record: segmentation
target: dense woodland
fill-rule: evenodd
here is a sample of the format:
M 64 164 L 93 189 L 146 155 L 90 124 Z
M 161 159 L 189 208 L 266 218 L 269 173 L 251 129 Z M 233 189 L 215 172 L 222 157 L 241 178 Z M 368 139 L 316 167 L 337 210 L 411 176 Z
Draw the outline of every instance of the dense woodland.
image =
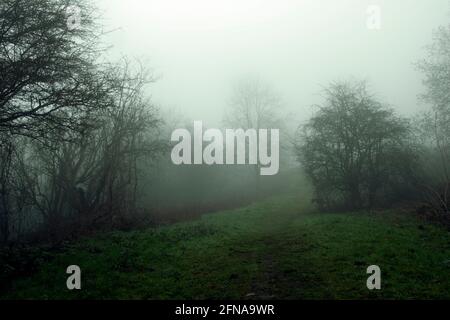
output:
M 417 57 L 416 68 L 422 72 L 427 93 L 420 97 L 429 107 L 428 112 L 405 118 L 371 92 L 370 83 L 360 80 L 337 81 L 323 84 L 323 103 L 313 107 L 314 114 L 309 121 L 292 125 L 282 107 L 282 98 L 262 81 L 244 81 L 236 87 L 223 121 L 224 128 L 276 128 L 281 130 L 281 172 L 275 177 L 261 177 L 257 174 L 259 166 L 174 166 L 170 160 L 170 133 L 176 128 L 192 126 L 192 121 L 183 115 L 166 114 L 154 106 L 149 93 L 155 80 L 147 66 L 132 58 L 124 57 L 118 61 L 108 61 L 108 46 L 103 43 L 103 30 L 96 9 L 86 0 L 1 0 L 0 6 L 0 240 L 2 244 L 37 243 L 56 243 L 100 230 L 128 229 L 188 219 L 203 213 L 237 206 L 290 189 L 292 172 L 303 172 L 298 177 L 312 184 L 314 191 L 313 203 L 322 211 L 354 210 L 402 205 L 414 206 L 421 215 L 448 224 L 450 217 L 450 26 L 437 29 L 429 44 L 429 55 L 424 59 Z M 82 24 L 68 20 L 67 13 L 73 5 L 81 9 Z

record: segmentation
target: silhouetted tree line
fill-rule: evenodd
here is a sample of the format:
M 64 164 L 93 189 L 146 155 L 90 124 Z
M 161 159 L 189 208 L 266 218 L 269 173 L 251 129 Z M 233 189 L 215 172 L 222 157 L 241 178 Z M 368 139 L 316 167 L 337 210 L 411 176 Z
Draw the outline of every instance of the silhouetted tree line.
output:
M 254 196 L 254 168 L 239 168 L 175 167 L 170 161 L 169 137 L 173 129 L 187 126 L 190 121 L 179 122 L 172 114 L 165 117 L 165 122 L 145 94 L 147 86 L 154 80 L 141 64 L 124 59 L 117 63 L 111 63 L 106 58 L 108 50 L 102 43 L 103 31 L 96 10 L 88 0 L 4 0 L 0 5 L 0 243 L 39 240 L 57 242 L 66 238 L 102 228 L 122 227 L 139 222 L 160 223 L 180 218 L 191 218 L 201 213 L 248 203 Z M 267 111 L 270 106 L 255 101 L 261 97 L 273 98 L 261 88 L 256 96 L 250 91 L 246 98 L 254 100 L 251 106 L 245 106 L 261 124 L 269 117 L 259 107 Z M 276 190 L 281 190 L 281 180 L 277 178 Z M 267 188 L 261 188 L 261 194 L 269 192 Z
M 101 60 L 105 50 L 100 44 L 101 30 L 95 23 L 95 9 L 85 0 L 7 0 L 0 3 L 0 228 L 1 241 L 5 242 L 28 230 L 35 230 L 36 225 L 40 226 L 46 238 L 56 241 L 69 233 L 109 222 L 125 219 L 136 211 L 136 194 L 139 160 L 150 161 L 166 148 L 159 140 L 158 130 L 160 123 L 156 110 L 144 96 L 144 87 L 152 80 L 141 65 L 135 66 L 124 60 L 114 65 Z M 79 25 L 71 28 L 69 19 L 70 9 L 77 6 L 82 14 Z
M 170 161 L 170 147 L 167 143 L 172 129 L 189 126 L 190 121 L 173 119 L 173 115 L 162 117 L 146 96 L 146 87 L 154 80 L 141 64 L 124 59 L 115 64 L 105 60 L 107 49 L 101 42 L 103 32 L 94 8 L 88 0 L 1 0 L 0 5 L 0 243 L 15 242 L 34 234 L 41 239 L 56 242 L 69 236 L 108 226 L 123 226 L 151 213 L 187 216 L 240 204 L 283 189 L 292 174 L 283 171 L 276 177 L 263 179 L 257 173 L 260 165 L 246 168 L 175 167 Z M 300 127 L 296 136 L 294 152 L 311 180 L 315 190 L 314 202 L 322 209 L 355 209 L 389 205 L 400 200 L 422 201 L 421 210 L 440 218 L 449 216 L 450 200 L 450 90 L 450 28 L 442 28 L 437 32 L 428 58 L 418 64 L 425 77 L 427 92 L 422 99 L 431 105 L 430 111 L 413 119 L 401 117 L 371 94 L 364 82 L 353 81 L 332 83 L 324 91 L 324 102 L 310 120 Z M 282 168 L 291 163 L 285 141 L 290 141 L 285 120 L 280 114 L 281 100 L 271 89 L 259 82 L 247 81 L 236 87 L 225 121 L 228 126 L 244 128 L 282 128 Z M 74 6 L 80 10 L 79 24 L 71 20 Z

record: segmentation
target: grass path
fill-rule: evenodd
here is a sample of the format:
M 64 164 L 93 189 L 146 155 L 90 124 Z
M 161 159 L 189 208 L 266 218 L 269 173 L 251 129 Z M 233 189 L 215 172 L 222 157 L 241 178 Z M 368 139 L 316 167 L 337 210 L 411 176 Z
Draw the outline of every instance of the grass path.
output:
M 281 196 L 235 210 L 206 215 L 197 221 L 140 231 L 107 233 L 69 245 L 60 253 L 41 252 L 42 260 L 32 275 L 14 281 L 7 292 L 0 294 L 0 298 L 93 299 L 357 299 L 380 298 L 394 299 L 429 298 L 450 298 L 450 236 L 447 231 L 394 211 L 373 213 L 321 214 L 311 212 L 305 204 L 296 197 Z M 380 265 L 382 272 L 382 290 L 373 293 L 366 288 L 366 267 L 372 264 Z M 78 264 L 82 271 L 82 291 L 68 291 L 65 286 L 67 265 Z

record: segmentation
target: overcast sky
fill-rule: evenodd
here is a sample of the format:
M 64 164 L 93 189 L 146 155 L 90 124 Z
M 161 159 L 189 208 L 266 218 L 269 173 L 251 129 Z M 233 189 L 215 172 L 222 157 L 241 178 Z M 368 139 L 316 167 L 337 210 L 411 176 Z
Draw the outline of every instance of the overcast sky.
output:
M 193 120 L 203 120 L 209 125 L 219 124 L 233 85 L 243 76 L 252 75 L 259 77 L 270 83 L 283 99 L 287 111 L 294 111 L 301 120 L 311 116 L 311 105 L 321 101 L 320 94 L 321 87 L 334 80 L 352 77 L 369 80 L 372 89 L 384 101 L 392 105 L 402 114 L 409 114 L 423 108 L 416 97 L 422 91 L 421 76 L 414 68 L 413 63 L 424 56 L 424 47 L 431 42 L 433 29 L 450 22 L 450 0 L 442 0 L 266 0 L 97 0 L 107 29 L 118 29 L 107 37 L 106 41 L 113 46 L 111 54 L 116 56 L 123 55 L 140 58 L 161 77 L 150 89 L 154 102 L 163 108 L 175 108 Z M 368 5 L 378 5 L 381 10 L 381 30 L 371 30 L 366 27 Z

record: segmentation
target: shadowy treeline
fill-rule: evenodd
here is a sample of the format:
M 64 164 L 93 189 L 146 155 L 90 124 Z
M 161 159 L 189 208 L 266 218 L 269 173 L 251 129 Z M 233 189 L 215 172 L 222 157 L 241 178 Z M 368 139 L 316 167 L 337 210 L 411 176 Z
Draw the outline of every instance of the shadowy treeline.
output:
M 97 23 L 96 9 L 86 0 L 2 0 L 0 8 L 0 242 L 47 241 L 57 243 L 62 240 L 106 228 L 129 228 L 152 223 L 166 223 L 195 217 L 204 212 L 219 210 L 241 205 L 271 194 L 286 191 L 297 176 L 291 154 L 295 153 L 315 189 L 314 202 L 323 210 L 354 209 L 390 205 L 395 202 L 406 200 L 422 202 L 421 212 L 443 219 L 449 215 L 450 98 L 448 87 L 450 83 L 450 33 L 448 28 L 439 29 L 429 59 L 418 64 L 425 76 L 428 93 L 422 98 L 431 105 L 430 112 L 411 119 L 401 117 L 371 94 L 363 82 L 339 82 L 331 84 L 325 91 L 325 100 L 313 117 L 294 134 L 290 134 L 286 117 L 282 116 L 281 99 L 269 87 L 257 81 L 245 81 L 236 88 L 223 124 L 227 127 L 249 129 L 276 128 L 281 130 L 281 171 L 278 176 L 261 178 L 258 173 L 259 166 L 199 166 L 177 167 L 170 162 L 170 133 L 175 128 L 189 126 L 189 121 L 175 121 L 173 117 L 162 115 L 145 94 L 153 79 L 143 65 L 125 58 L 116 63 L 106 60 L 107 49 L 102 43 L 102 28 Z M 80 21 L 73 17 L 73 6 L 79 7 Z
M 102 28 L 97 23 L 96 9 L 86 0 L 39 0 L 31 2 L 22 0 L 5 0 L 0 5 L 0 242 L 49 241 L 56 243 L 64 239 L 106 228 L 125 228 L 148 223 L 162 223 L 191 218 L 203 212 L 241 205 L 255 199 L 254 169 L 193 167 L 179 168 L 170 163 L 170 134 L 173 129 L 187 123 L 178 123 L 168 116 L 165 120 L 144 93 L 153 80 L 143 65 L 124 58 L 116 64 L 106 60 L 107 50 L 102 43 Z M 268 191 L 260 190 L 259 197 Z M 282 189 L 279 182 L 275 189 Z

